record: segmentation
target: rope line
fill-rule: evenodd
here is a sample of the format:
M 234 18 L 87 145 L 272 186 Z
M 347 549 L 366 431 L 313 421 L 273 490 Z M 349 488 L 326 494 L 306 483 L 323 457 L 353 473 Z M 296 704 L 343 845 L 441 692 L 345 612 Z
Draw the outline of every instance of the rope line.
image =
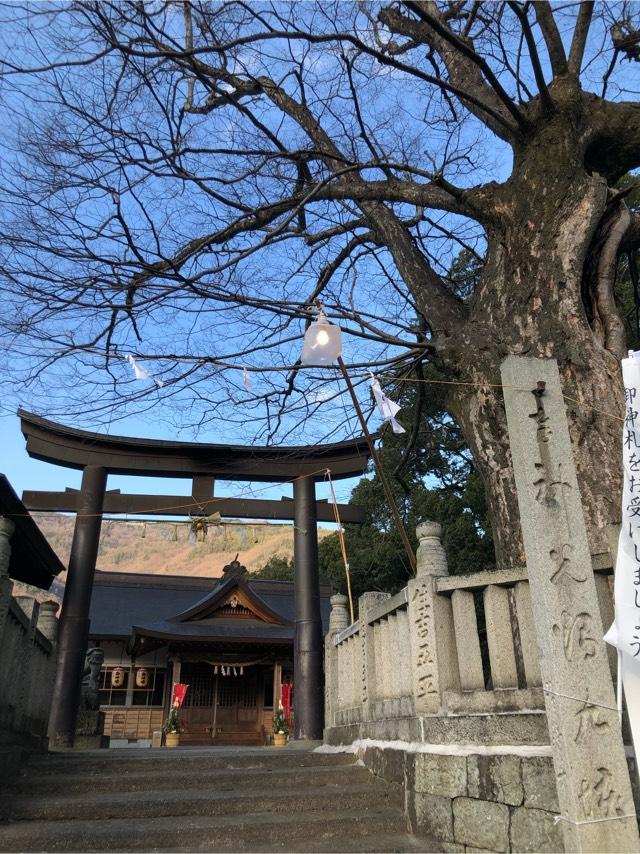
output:
M 480 383 L 468 381 L 455 381 L 431 380 L 408 377 L 404 378 L 381 374 L 380 376 L 390 383 L 397 382 L 422 383 L 436 385 L 449 385 L 466 386 L 479 389 L 486 388 L 497 388 L 524 391 L 532 391 L 527 387 L 497 383 Z M 624 423 L 625 419 L 612 413 L 579 400 L 561 392 L 561 396 L 565 401 L 569 401 L 576 404 L 580 407 L 587 408 L 604 416 L 609 417 Z M 547 390 L 545 393 L 551 397 L 555 394 Z
M 577 826 L 600 823 L 610 821 L 632 819 L 637 819 L 636 813 L 630 814 L 611 816 L 597 819 L 577 820 L 573 820 L 561 815 L 557 815 L 554 820 L 554 824 L 558 824 L 561 820 Z
M 543 688 L 543 692 L 551 695 L 573 700 L 587 706 L 595 706 L 616 712 L 618 712 L 618 708 L 613 706 L 603 704 L 588 699 L 580 698 L 551 690 L 547 688 Z
M 350 611 L 351 624 L 355 619 L 350 574 L 350 567 L 347 555 L 343 529 L 340 518 L 338 506 L 331 476 L 331 470 L 326 468 L 325 476 L 329 483 L 332 498 L 334 514 L 345 571 Z

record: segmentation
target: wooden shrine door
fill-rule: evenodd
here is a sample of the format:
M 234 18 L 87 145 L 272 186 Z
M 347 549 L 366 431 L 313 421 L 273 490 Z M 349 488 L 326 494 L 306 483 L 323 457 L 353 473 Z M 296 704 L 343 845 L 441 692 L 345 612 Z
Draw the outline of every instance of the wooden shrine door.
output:
M 214 716 L 216 697 L 216 678 L 212 667 L 208 664 L 192 663 L 184 662 L 181 669 L 181 681 L 189 686 L 185 698 L 180 714 L 181 723 L 185 729 L 180 743 L 189 744 L 211 744 L 213 734 Z
M 181 671 L 181 681 L 189 685 L 181 713 L 181 720 L 185 730 L 180 743 L 187 744 L 251 744 L 260 745 L 264 743 L 264 735 L 262 729 L 262 706 L 260 668 L 256 667 L 247 668 L 243 675 L 229 676 L 215 675 L 212 665 L 184 662 Z
M 254 666 L 247 669 L 243 675 L 219 676 L 216 717 L 216 729 L 214 743 L 237 744 L 264 744 L 261 719 L 262 704 L 259 689 L 259 668 Z

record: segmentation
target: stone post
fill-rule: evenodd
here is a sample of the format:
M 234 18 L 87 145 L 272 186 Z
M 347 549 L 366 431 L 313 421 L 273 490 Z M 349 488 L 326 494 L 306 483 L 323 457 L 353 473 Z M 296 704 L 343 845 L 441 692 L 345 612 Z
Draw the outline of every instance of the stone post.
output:
M 607 658 L 590 555 L 557 364 L 553 361 L 511 355 L 501 364 L 502 381 L 538 649 L 566 851 L 637 852 L 640 846 L 628 771 Z
M 0 646 L 2 646 L 2 641 L 13 588 L 13 584 L 9 576 L 9 568 L 11 552 L 10 539 L 15 528 L 14 523 L 9 519 L 5 517 L 0 517 Z
M 37 629 L 52 645 L 51 654 L 44 664 L 42 683 L 40 687 L 41 704 L 40 705 L 42 717 L 46 724 L 50 714 L 56 669 L 58 626 L 57 614 L 59 609 L 59 604 L 51 599 L 41 603 L 38 618 Z
M 362 675 L 360 685 L 360 696 L 355 699 L 360 701 L 362 708 L 362 721 L 371 720 L 371 703 L 377 699 L 376 694 L 376 662 L 374 640 L 374 627 L 368 623 L 368 614 L 375 606 L 389 598 L 391 594 L 380 592 L 366 592 L 358 599 L 359 633 L 361 648 L 361 659 Z
M 459 678 L 450 597 L 436 595 L 435 581 L 437 577 L 448 575 L 447 559 L 441 542 L 442 529 L 439 523 L 426 521 L 415 528 L 419 543 L 417 554 L 417 576 L 408 582 L 408 606 L 412 671 L 412 690 L 416 714 L 437 712 L 441 708 L 443 691 L 451 689 L 459 689 Z
M 38 617 L 37 628 L 48 641 L 53 645 L 57 643 L 58 627 L 58 622 L 57 615 L 59 608 L 58 603 L 52 600 L 48 600 L 41 603 Z
M 338 679 L 337 650 L 333 642 L 334 636 L 348 626 L 349 622 L 347 607 L 348 598 L 341 594 L 335 594 L 330 599 L 331 610 L 329 621 L 329 629 L 325 639 L 325 727 L 330 727 L 335 724 L 333 713 L 340 688 Z
M 341 594 L 336 594 L 330 597 L 331 609 L 329 623 L 329 629 L 328 638 L 348 627 L 349 623 L 349 617 L 347 607 L 348 601 L 347 597 Z

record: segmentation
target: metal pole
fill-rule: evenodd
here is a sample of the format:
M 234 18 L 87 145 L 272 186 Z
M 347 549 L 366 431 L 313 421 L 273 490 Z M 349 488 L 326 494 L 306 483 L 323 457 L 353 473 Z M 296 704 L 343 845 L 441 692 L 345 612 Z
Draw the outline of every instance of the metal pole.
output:
M 416 558 L 397 507 L 394 496 L 381 463 L 379 455 L 375 447 L 374 441 L 369 431 L 355 391 L 341 355 L 337 360 L 351 396 L 364 435 L 367 441 L 376 470 L 382 484 L 395 524 L 404 546 L 412 573 L 416 575 Z
M 89 631 L 89 612 L 101 526 L 103 501 L 107 478 L 107 472 L 103 467 L 90 465 L 84 468 L 59 626 L 58 657 L 48 734 L 51 747 L 72 747 L 74 738 L 81 682 Z
M 299 477 L 293 482 L 294 502 L 294 560 L 295 624 L 294 657 L 294 707 L 295 719 L 294 734 L 297 739 L 319 740 L 323 735 L 324 702 L 323 689 L 323 644 L 320 603 L 318 560 L 317 519 L 314 477 Z

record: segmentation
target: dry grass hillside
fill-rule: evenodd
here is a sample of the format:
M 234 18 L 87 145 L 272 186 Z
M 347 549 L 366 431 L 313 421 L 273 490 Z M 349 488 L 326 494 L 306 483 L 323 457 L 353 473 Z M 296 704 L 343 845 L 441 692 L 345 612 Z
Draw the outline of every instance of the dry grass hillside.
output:
M 239 553 L 239 560 L 251 571 L 257 571 L 274 555 L 290 558 L 293 554 L 293 526 L 262 523 L 235 523 L 230 520 L 227 524 L 209 526 L 206 538 L 203 542 L 193 542 L 189 535 L 189 524 L 149 523 L 105 520 L 102 526 L 97 568 L 106 571 L 133 572 L 215 577 L 221 575 L 223 566 L 228 563 Z M 68 561 L 74 522 L 74 517 L 53 514 L 33 513 L 35 520 L 51 545 L 66 566 Z M 320 538 L 331 532 L 326 529 L 319 529 Z

